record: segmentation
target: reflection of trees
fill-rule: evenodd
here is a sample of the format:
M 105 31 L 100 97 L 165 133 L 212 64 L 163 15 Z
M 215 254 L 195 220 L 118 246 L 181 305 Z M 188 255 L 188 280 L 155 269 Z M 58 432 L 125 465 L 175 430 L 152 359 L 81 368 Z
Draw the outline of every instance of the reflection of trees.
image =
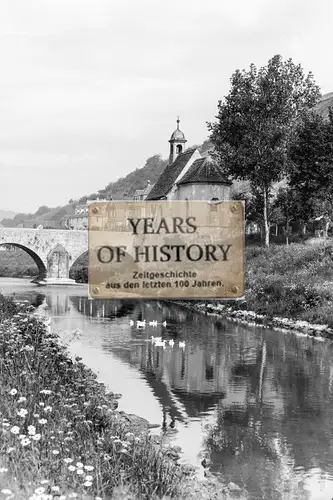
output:
M 333 379 L 332 360 L 332 348 L 309 339 L 292 336 L 284 336 L 267 332 L 264 340 L 257 339 L 255 351 L 252 356 L 240 329 L 237 338 L 232 338 L 233 365 L 230 373 L 231 377 L 225 401 L 220 401 L 216 424 L 209 432 L 206 442 L 213 463 L 212 470 L 220 470 L 223 463 L 223 475 L 235 480 L 247 477 L 245 481 L 252 491 L 257 491 L 251 479 L 252 474 L 259 481 L 262 494 L 265 489 L 281 491 L 283 476 L 285 480 L 283 488 L 288 489 L 298 482 L 294 468 L 303 468 L 306 472 L 315 466 L 329 473 L 333 463 L 333 442 L 330 431 L 333 427 L 332 398 L 331 394 Z M 244 401 L 237 404 L 225 403 L 238 395 L 242 387 L 244 388 Z M 279 495 L 266 498 L 285 498 Z M 308 498 L 303 491 L 301 498 Z M 298 498 L 293 491 L 292 498 Z

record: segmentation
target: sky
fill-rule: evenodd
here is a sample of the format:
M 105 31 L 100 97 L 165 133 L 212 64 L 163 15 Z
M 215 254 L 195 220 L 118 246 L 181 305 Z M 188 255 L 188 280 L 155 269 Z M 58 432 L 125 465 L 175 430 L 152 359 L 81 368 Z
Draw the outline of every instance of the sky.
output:
M 237 69 L 248 69 L 251 63 L 263 67 L 276 53 L 301 64 L 306 72 L 312 71 L 323 94 L 333 91 L 333 69 L 329 49 L 333 44 L 333 2 L 329 0 L 231 0 L 167 0 L 0 0 L 0 209 L 34 213 L 41 204 L 53 207 L 65 204 L 70 199 L 93 193 L 145 164 L 146 159 L 158 153 L 165 159 L 169 152 L 169 139 L 176 126 L 177 114 L 189 145 L 202 143 L 208 136 L 207 123 L 216 117 L 218 101 L 228 94 L 231 74 Z

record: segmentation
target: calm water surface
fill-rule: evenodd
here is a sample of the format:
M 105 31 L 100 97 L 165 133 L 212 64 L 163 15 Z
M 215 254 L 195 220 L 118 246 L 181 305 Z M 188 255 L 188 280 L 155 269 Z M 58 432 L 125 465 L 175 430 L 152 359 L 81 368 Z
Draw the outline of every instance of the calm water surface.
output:
M 77 328 L 83 334 L 69 343 L 70 352 L 83 357 L 83 362 L 98 373 L 100 379 L 111 390 L 122 394 L 119 409 L 140 415 L 160 427 L 156 432 L 164 432 L 170 442 L 183 448 L 183 460 L 196 466 L 200 475 L 203 470 L 200 464 L 205 456 L 212 461 L 211 471 L 225 482 L 233 481 L 248 491 L 251 499 L 268 499 L 301 498 L 305 500 L 330 500 L 333 496 L 333 349 L 331 343 L 267 330 L 243 327 L 202 315 L 162 302 L 92 301 L 87 298 L 86 287 L 70 288 L 46 288 L 33 286 L 28 281 L 0 279 L 0 292 L 27 300 L 37 306 L 42 314 L 52 317 L 52 327 L 66 342 Z M 175 346 L 164 349 L 153 345 L 149 340 L 152 335 L 175 340 Z M 129 322 L 143 319 L 158 321 L 158 327 L 149 326 L 139 330 Z M 179 348 L 178 341 L 186 341 L 185 349 Z M 166 319 L 167 327 L 160 325 Z

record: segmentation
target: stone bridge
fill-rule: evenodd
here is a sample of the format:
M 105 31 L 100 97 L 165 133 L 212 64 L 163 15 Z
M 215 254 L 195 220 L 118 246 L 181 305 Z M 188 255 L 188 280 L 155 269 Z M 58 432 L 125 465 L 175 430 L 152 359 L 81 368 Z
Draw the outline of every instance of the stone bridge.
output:
M 39 271 L 38 277 L 35 281 L 40 284 L 75 284 L 74 280 L 69 279 L 69 272 L 71 267 L 78 258 L 83 254 L 88 251 L 88 231 L 41 229 L 19 228 L 4 228 L 0 227 L 0 245 L 9 244 L 20 248 L 26 251 L 33 259 L 38 267 Z

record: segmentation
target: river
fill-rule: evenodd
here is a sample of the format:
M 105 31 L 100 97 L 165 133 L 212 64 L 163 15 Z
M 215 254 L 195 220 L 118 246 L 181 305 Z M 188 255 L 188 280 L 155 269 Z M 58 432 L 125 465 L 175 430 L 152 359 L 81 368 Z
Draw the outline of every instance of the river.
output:
M 210 471 L 226 482 L 232 481 L 248 491 L 250 499 L 275 499 L 330 500 L 333 496 L 333 343 L 254 327 L 246 327 L 190 311 L 174 304 L 162 302 L 110 301 L 88 300 L 87 286 L 56 288 L 36 287 L 25 280 L 1 278 L 0 292 L 30 302 L 39 308 L 39 312 L 52 318 L 52 328 L 67 343 L 76 329 L 82 333 L 68 343 L 70 352 L 81 357 L 83 362 L 97 373 L 100 380 L 111 390 L 123 395 L 119 402 L 119 409 L 140 415 L 160 427 L 152 432 L 164 433 L 169 442 L 183 449 L 182 460 L 196 466 L 199 475 L 204 473 L 200 462 L 207 456 L 212 462 Z M 175 340 L 174 346 L 155 347 L 150 340 L 151 335 Z M 148 322 L 145 328 L 136 328 L 136 320 Z M 158 326 L 149 325 L 149 321 L 157 321 Z M 185 342 L 185 347 L 179 347 L 179 341 Z

